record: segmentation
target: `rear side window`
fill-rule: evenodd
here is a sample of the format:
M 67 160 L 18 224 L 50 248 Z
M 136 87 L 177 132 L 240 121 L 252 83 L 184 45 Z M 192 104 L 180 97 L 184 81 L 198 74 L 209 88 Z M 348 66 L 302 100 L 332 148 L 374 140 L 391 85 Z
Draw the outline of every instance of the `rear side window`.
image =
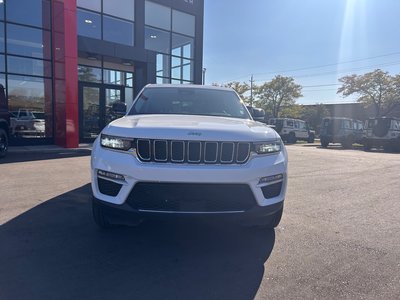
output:
M 293 121 L 289 120 L 286 121 L 287 127 L 293 127 L 294 123 Z
M 347 129 L 351 129 L 351 121 L 349 120 L 344 120 L 343 123 L 343 128 Z

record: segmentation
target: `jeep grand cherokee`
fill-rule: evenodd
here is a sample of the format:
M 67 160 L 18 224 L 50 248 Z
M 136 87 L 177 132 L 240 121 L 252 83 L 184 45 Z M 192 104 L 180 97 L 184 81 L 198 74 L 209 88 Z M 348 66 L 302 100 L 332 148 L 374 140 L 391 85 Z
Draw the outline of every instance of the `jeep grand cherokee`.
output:
M 124 224 L 128 223 L 135 224 L 148 215 L 199 215 L 228 216 L 233 217 L 247 224 L 266 227 L 276 227 L 281 219 L 287 183 L 287 153 L 279 135 L 271 128 L 253 120 L 237 94 L 231 89 L 190 85 L 148 85 L 142 90 L 134 101 L 127 115 L 110 123 L 94 142 L 91 161 L 91 169 L 93 197 L 93 214 L 95 222 L 101 227 L 109 227 L 115 223 Z

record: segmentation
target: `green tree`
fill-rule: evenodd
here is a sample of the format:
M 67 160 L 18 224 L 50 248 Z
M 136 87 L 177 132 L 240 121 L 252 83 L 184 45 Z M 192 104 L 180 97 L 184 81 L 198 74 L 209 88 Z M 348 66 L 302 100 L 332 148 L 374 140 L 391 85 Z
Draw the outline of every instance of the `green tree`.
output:
M 308 106 L 304 106 L 301 117 L 300 118 L 306 121 L 312 129 L 315 129 L 318 133 L 322 122 L 323 118 L 329 116 L 329 111 L 324 104 L 320 103 L 321 104 L 317 104 Z
M 255 93 L 259 106 L 266 110 L 271 110 L 273 117 L 279 117 L 282 107 L 289 107 L 295 104 L 297 99 L 302 96 L 301 91 L 302 88 L 301 85 L 295 83 L 293 77 L 287 77 L 278 75 L 270 81 L 263 84 L 256 89 Z
M 355 74 L 340 78 L 339 80 L 343 85 L 338 89 L 337 93 L 346 97 L 354 94 L 358 96 L 357 101 L 364 104 L 366 106 L 374 105 L 376 117 L 383 116 L 390 113 L 400 102 L 400 79 L 399 75 L 393 77 L 387 72 L 378 69 L 360 76 Z
M 302 116 L 304 112 L 305 107 L 302 105 L 295 104 L 287 106 L 281 108 L 280 115 L 280 117 L 287 118 L 291 118 L 300 119 Z
M 244 82 L 232 81 L 234 82 L 229 82 L 225 84 L 220 85 L 216 83 L 212 84 L 215 86 L 219 86 L 231 88 L 236 91 L 243 101 L 247 104 L 251 103 L 250 102 L 250 95 L 249 97 L 250 90 L 250 86 L 248 83 Z M 254 85 L 253 88 L 254 90 Z

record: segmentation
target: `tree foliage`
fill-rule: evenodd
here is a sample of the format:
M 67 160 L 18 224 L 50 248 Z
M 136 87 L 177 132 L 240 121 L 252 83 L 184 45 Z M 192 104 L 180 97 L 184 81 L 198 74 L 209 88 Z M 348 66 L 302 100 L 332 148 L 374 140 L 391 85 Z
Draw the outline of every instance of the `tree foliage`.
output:
M 360 76 L 355 74 L 340 78 L 339 80 L 343 85 L 338 89 L 337 93 L 346 97 L 354 94 L 358 96 L 357 101 L 367 106 L 374 105 L 376 117 L 383 116 L 389 114 L 394 108 L 400 104 L 400 75 L 392 76 L 387 72 L 378 69 Z
M 301 91 L 302 87 L 298 84 L 295 83 L 293 77 L 287 77 L 278 75 L 270 81 L 263 84 L 256 89 L 255 93 L 257 100 L 258 106 L 266 110 L 270 110 L 273 117 L 279 117 L 282 108 L 291 106 L 295 104 L 297 99 L 302 96 Z
M 247 104 L 251 103 L 250 102 L 250 98 L 249 94 L 250 90 L 250 86 L 248 83 L 244 82 L 233 81 L 225 84 L 220 85 L 218 84 L 214 84 L 212 85 L 226 87 L 231 88 L 237 92 L 243 101 Z M 254 85 L 253 88 L 254 90 Z

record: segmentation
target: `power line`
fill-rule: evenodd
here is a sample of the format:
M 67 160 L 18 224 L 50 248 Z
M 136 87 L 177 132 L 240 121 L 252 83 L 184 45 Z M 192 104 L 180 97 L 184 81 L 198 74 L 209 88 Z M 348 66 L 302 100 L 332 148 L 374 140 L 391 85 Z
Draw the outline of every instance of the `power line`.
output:
M 345 61 L 334 63 L 322 65 L 312 66 L 308 67 L 304 67 L 293 69 L 282 70 L 266 72 L 264 73 L 258 73 L 252 75 L 266 75 L 270 74 L 283 73 L 300 71 L 312 69 L 316 69 L 326 67 L 335 66 L 343 64 L 351 63 L 356 62 L 368 60 L 385 57 L 397 55 L 400 55 L 400 52 L 392 52 L 394 53 L 390 53 L 379 55 L 363 58 L 356 59 Z M 240 79 L 250 76 L 252 74 L 246 74 L 248 75 L 241 76 L 234 79 L 228 80 L 224 82 L 227 82 L 234 81 Z
M 297 78 L 303 78 L 319 76 L 323 75 L 334 74 L 341 74 L 356 71 L 362 70 L 379 67 L 391 66 L 396 65 L 400 65 L 400 61 L 395 61 L 397 62 L 392 62 L 367 66 L 354 68 L 350 69 L 346 69 L 341 71 L 329 71 L 318 73 L 311 74 L 295 75 L 292 77 Z M 271 80 L 271 78 L 266 78 L 268 79 L 262 79 L 254 80 L 257 82 Z

